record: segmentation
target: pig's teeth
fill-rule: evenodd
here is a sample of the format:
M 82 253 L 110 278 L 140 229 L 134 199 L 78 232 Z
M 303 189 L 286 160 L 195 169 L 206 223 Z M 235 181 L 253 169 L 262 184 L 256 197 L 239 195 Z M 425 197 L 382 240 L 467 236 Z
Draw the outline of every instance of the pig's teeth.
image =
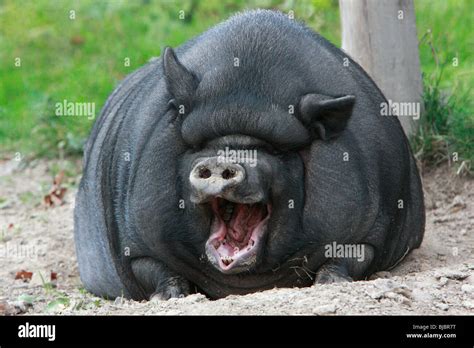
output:
M 223 256 L 225 257 L 222 257 L 221 261 L 222 259 L 222 261 L 226 266 L 230 264 L 233 260 L 232 258 L 228 256 Z

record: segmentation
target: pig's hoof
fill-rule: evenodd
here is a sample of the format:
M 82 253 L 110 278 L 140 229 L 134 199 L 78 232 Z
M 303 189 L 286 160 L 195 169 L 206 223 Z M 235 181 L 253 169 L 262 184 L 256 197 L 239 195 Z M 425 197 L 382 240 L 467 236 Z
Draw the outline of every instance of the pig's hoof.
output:
M 339 267 L 335 265 L 323 265 L 318 271 L 315 278 L 315 284 L 325 284 L 345 282 L 350 282 L 354 280 L 351 277 L 343 273 Z
M 188 281 L 180 277 L 176 276 L 177 277 L 172 277 L 161 283 L 157 289 L 150 297 L 150 301 L 165 301 L 171 298 L 180 298 L 185 297 L 190 294 L 190 286 Z

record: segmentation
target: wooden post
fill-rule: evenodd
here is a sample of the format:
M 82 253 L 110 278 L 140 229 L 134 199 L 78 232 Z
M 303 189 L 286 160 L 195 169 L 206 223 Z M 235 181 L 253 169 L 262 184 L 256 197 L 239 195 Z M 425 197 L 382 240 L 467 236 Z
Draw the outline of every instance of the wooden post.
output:
M 342 49 L 364 68 L 377 84 L 389 101 L 397 103 L 409 103 L 417 106 L 420 113 L 422 112 L 422 80 L 420 68 L 414 7 L 413 0 L 339 0 L 342 29 Z M 398 116 L 406 134 L 411 136 L 417 130 L 419 114 L 408 116 Z

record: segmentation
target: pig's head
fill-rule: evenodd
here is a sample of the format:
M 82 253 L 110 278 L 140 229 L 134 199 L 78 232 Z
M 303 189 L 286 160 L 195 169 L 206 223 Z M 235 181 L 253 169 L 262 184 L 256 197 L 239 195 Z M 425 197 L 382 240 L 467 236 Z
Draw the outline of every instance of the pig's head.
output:
M 188 151 L 181 156 L 179 179 L 180 192 L 192 205 L 190 222 L 200 225 L 190 229 L 202 234 L 201 252 L 216 269 L 225 274 L 232 274 L 248 271 L 266 271 L 281 263 L 305 243 L 302 224 L 305 194 L 305 166 L 301 151 L 317 139 L 326 140 L 335 137 L 343 131 L 350 116 L 355 100 L 353 96 L 331 97 L 319 94 L 304 94 L 296 99 L 294 113 L 272 103 L 265 102 L 265 98 L 244 90 L 237 93 L 228 93 L 185 68 L 177 59 L 172 49 L 166 48 L 163 57 L 165 79 L 170 98 L 169 106 Z

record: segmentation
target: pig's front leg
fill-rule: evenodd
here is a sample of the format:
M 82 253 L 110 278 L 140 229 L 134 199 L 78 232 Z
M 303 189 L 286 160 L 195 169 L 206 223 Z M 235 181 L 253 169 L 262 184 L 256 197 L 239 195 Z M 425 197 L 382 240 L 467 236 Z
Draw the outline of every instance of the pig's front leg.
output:
M 145 291 L 150 300 L 167 300 L 171 298 L 175 298 L 187 296 L 190 292 L 190 285 L 187 280 L 171 271 L 162 263 L 150 257 L 144 257 L 133 260 L 131 265 L 134 275 Z
M 315 281 L 316 284 L 324 284 L 340 282 L 357 280 L 365 278 L 368 270 L 372 263 L 374 256 L 374 252 L 373 247 L 367 244 L 363 244 L 363 251 L 361 255 L 341 258 L 331 258 L 322 266 L 318 270 L 316 274 Z

